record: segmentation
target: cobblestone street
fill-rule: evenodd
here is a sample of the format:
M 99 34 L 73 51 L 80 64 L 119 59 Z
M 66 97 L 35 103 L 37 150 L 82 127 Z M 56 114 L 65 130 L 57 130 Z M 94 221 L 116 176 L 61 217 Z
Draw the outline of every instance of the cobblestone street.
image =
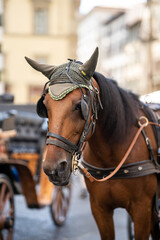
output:
M 70 209 L 67 217 L 65 225 L 61 227 L 56 227 L 52 221 L 49 206 L 39 210 L 37 209 L 28 209 L 26 206 L 25 201 L 23 196 L 16 196 L 16 218 L 15 227 L 14 240 L 68 240 L 100 240 L 98 230 L 91 213 L 90 208 L 89 201 L 88 197 L 84 199 L 79 198 L 80 191 L 78 177 L 72 177 L 72 196 Z M 126 219 L 126 215 L 125 210 L 119 209 L 115 211 L 115 217 L 114 217 L 116 228 L 116 240 L 128 240 L 127 234 Z

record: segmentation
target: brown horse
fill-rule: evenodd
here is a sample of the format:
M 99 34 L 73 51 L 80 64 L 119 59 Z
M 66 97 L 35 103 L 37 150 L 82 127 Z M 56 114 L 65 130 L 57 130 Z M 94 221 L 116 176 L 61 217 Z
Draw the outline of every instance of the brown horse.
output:
M 158 220 L 153 207 L 155 200 L 157 185 L 157 174 L 159 170 L 156 159 L 157 149 L 157 145 L 155 135 L 152 126 L 148 124 L 148 120 L 151 116 L 150 110 L 138 100 L 138 98 L 133 94 L 120 88 L 115 81 L 106 78 L 102 75 L 95 72 L 98 55 L 98 49 L 96 49 L 90 59 L 84 64 L 70 60 L 69 63 L 64 64 L 57 67 L 49 65 L 40 64 L 33 60 L 25 58 L 32 67 L 41 72 L 49 79 L 44 88 L 43 93 L 37 105 L 37 112 L 42 117 L 48 117 L 49 123 L 48 122 L 47 146 L 43 166 L 45 172 L 48 176 L 50 181 L 57 185 L 64 185 L 68 184 L 72 170 L 72 157 L 75 168 L 75 162 L 80 162 L 80 158 L 83 148 L 83 159 L 80 165 L 82 171 L 85 166 L 86 175 L 85 180 L 89 194 L 92 212 L 98 226 L 102 240 L 114 240 L 114 234 L 113 213 L 116 208 L 120 207 L 126 209 L 130 215 L 134 223 L 135 233 L 135 240 L 149 239 L 150 233 L 153 239 L 159 239 L 159 235 Z M 126 162 L 112 178 L 107 181 L 90 181 L 90 173 L 95 177 L 91 180 L 105 178 L 120 163 L 128 149 L 138 130 L 139 126 L 144 124 L 146 128 L 142 130 L 126 158 Z M 142 120 L 137 121 L 143 115 Z

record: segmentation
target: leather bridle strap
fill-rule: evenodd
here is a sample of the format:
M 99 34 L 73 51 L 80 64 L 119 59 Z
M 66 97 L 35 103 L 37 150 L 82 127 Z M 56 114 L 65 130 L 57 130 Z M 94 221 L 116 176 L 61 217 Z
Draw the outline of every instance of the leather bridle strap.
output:
M 78 146 L 78 152 L 77 150 L 76 154 L 79 155 L 79 159 L 80 159 L 81 153 L 81 149 L 86 138 L 90 132 L 92 128 L 92 135 L 94 131 L 94 124 L 95 126 L 94 117 L 94 112 L 91 117 L 91 121 L 89 124 L 90 117 L 91 105 L 91 99 L 90 97 L 88 104 L 88 109 L 87 120 L 86 120 L 84 128 L 79 141 Z
M 58 147 L 62 148 L 67 151 L 71 153 L 76 152 L 78 150 L 78 146 L 77 146 L 65 138 L 57 134 L 50 132 L 47 133 L 47 137 L 57 138 L 55 139 L 48 138 L 46 141 L 46 144 L 49 145 L 49 144 L 58 146 Z M 56 140 L 57 139 L 59 140 Z

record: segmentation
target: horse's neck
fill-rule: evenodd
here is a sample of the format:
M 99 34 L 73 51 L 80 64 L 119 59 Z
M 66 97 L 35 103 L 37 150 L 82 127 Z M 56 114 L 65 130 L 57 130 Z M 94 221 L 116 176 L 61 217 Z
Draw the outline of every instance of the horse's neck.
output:
M 102 133 L 99 127 L 100 126 L 97 126 L 94 134 L 87 144 L 86 147 L 84 154 L 84 159 L 90 164 L 94 165 L 98 167 L 105 167 L 103 168 L 118 166 L 116 165 L 120 162 L 128 148 L 129 144 L 133 138 L 133 136 L 136 130 L 134 126 L 133 129 L 133 130 L 131 135 L 127 136 L 126 141 L 123 143 L 109 143 L 102 137 Z

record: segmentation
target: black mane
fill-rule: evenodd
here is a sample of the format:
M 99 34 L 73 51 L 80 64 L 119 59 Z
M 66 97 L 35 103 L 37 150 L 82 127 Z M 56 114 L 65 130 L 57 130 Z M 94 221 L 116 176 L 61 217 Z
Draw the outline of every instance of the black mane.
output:
M 99 114 L 99 124 L 102 130 L 102 133 L 107 142 L 121 142 L 125 140 L 126 136 L 131 128 L 131 126 L 136 125 L 137 116 L 136 118 L 136 116 L 139 109 L 140 103 L 137 96 L 130 92 L 123 89 L 118 86 L 116 82 L 110 79 L 106 78 L 101 74 L 96 72 L 93 77 L 97 82 L 100 88 L 100 97 L 102 102 L 103 108 L 103 110 L 100 109 Z

